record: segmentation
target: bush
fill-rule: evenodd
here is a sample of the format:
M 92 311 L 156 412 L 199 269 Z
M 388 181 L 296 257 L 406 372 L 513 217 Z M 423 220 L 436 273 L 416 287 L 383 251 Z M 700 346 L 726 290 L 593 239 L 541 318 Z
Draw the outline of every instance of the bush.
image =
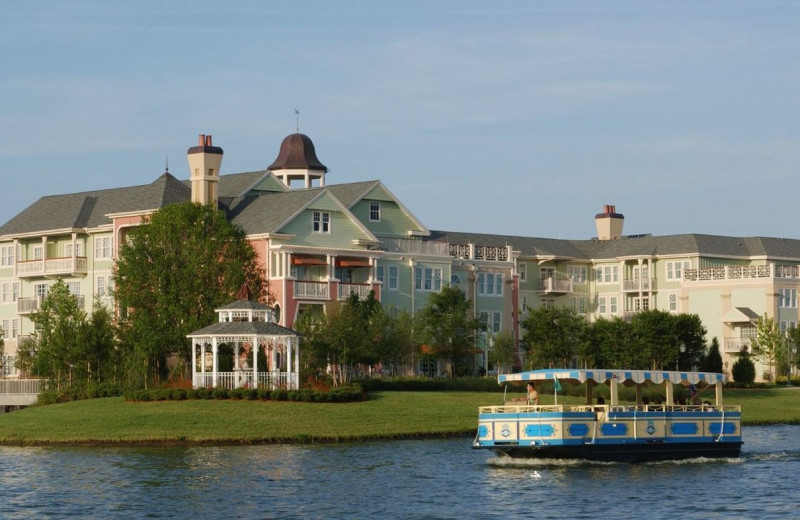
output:
M 747 354 L 745 354 L 740 356 L 738 360 L 733 365 L 731 370 L 733 379 L 737 384 L 748 385 L 746 386 L 752 385 L 755 379 L 755 368 L 754 364 Z

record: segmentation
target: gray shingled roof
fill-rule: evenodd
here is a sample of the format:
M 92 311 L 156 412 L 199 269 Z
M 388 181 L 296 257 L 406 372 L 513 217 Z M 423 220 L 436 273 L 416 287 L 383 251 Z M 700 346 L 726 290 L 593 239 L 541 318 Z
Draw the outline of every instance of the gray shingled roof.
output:
M 227 304 L 220 307 L 216 310 L 260 310 L 258 311 L 267 310 L 273 310 L 273 308 L 265 304 L 256 301 L 240 299 Z
M 260 335 L 283 336 L 292 336 L 301 337 L 298 333 L 292 330 L 271 322 L 218 322 L 192 332 L 186 336 L 234 335 Z
M 326 186 L 329 190 L 345 207 L 349 208 L 354 204 L 364 197 L 367 192 L 380 182 L 377 180 L 370 181 L 366 181 L 353 183 Z
M 0 229 L 0 235 L 29 233 L 57 229 L 94 227 L 112 224 L 106 214 L 153 209 L 190 199 L 190 188 L 167 172 L 150 184 L 138 186 L 42 197 L 6 223 Z
M 220 199 L 220 205 L 227 213 L 231 221 L 243 228 L 247 234 L 277 232 L 279 227 L 290 217 L 319 194 L 322 188 L 294 190 L 286 192 L 263 192 L 256 196 L 237 198 Z

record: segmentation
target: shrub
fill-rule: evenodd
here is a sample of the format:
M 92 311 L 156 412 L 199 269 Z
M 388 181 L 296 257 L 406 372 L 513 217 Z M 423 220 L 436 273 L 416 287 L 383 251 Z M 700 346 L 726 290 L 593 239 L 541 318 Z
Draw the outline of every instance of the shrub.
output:
M 755 379 L 755 368 L 754 364 L 747 354 L 745 354 L 740 356 L 738 360 L 733 365 L 731 370 L 733 379 L 736 383 L 744 385 L 752 385 Z

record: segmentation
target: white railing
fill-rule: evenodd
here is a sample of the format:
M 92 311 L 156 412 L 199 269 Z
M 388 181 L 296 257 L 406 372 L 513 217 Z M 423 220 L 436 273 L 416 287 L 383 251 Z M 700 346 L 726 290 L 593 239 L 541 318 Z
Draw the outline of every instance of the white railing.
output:
M 294 298 L 326 300 L 330 298 L 329 282 L 318 282 L 296 281 L 294 283 Z
M 409 239 L 385 238 L 380 238 L 380 248 L 386 252 L 395 253 L 412 254 L 436 256 L 448 256 L 449 252 L 449 244 L 445 242 L 426 241 Z
M 644 291 L 650 291 L 656 289 L 656 280 L 653 278 L 644 278 L 640 279 L 627 279 L 623 281 L 623 290 L 627 292 Z
M 798 278 L 794 272 L 794 266 L 778 266 L 776 270 L 774 265 L 770 264 L 769 265 L 749 266 L 728 266 L 700 269 L 685 269 L 683 273 L 683 281 L 707 281 L 741 279 L 747 279 L 768 278 L 772 277 L 773 270 L 776 274 L 776 277 L 789 278 Z
M 495 261 L 508 262 L 510 259 L 511 246 L 485 246 L 470 244 L 449 244 L 449 256 L 462 259 Z
M 751 339 L 746 337 L 724 337 L 723 353 L 737 353 L 741 351 L 744 346 L 750 349 L 751 345 Z
M 216 387 L 214 384 L 214 376 L 212 372 L 199 373 L 195 373 L 193 379 L 193 388 L 219 388 L 228 389 L 243 388 L 294 389 L 298 388 L 298 381 L 297 374 L 288 372 L 279 372 L 275 371 L 267 372 L 258 372 L 258 384 L 254 386 L 254 377 L 252 371 L 240 371 L 236 372 L 218 372 L 216 379 Z
M 2 379 L 0 382 L 0 406 L 29 406 L 35 404 L 42 389 L 41 379 Z
M 569 293 L 573 292 L 573 281 L 570 279 L 558 279 L 550 277 L 541 279 L 541 284 L 542 290 L 546 293 Z
M 356 294 L 359 299 L 366 299 L 372 289 L 371 284 L 362 284 L 340 283 L 338 289 L 338 300 L 347 300 L 351 294 Z
M 33 312 L 37 312 L 41 307 L 43 299 L 42 297 L 26 297 L 26 298 L 17 298 L 17 312 L 20 314 L 29 314 Z M 82 309 L 85 307 L 85 295 L 75 295 L 78 307 Z
M 15 266 L 15 270 L 16 276 L 21 277 L 39 276 L 46 275 L 73 274 L 77 273 L 84 274 L 88 273 L 87 266 L 87 257 L 81 257 L 74 258 L 70 257 L 61 257 L 44 260 L 16 261 Z

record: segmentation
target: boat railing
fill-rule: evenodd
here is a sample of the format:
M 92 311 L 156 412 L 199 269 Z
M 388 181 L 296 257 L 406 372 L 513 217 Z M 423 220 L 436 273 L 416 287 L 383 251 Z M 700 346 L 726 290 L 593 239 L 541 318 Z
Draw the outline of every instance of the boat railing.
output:
M 601 411 L 608 412 L 689 412 L 695 411 L 700 412 L 711 412 L 715 411 L 728 412 L 741 412 L 741 405 L 723 405 L 719 406 L 705 403 L 698 405 L 666 405 L 662 404 L 636 405 L 588 405 L 574 406 L 570 407 L 570 411 L 579 412 L 597 412 Z
M 524 413 L 547 412 L 563 412 L 564 408 L 563 405 L 502 405 L 500 406 L 491 406 L 479 407 L 479 413 L 484 414 L 509 413 Z

